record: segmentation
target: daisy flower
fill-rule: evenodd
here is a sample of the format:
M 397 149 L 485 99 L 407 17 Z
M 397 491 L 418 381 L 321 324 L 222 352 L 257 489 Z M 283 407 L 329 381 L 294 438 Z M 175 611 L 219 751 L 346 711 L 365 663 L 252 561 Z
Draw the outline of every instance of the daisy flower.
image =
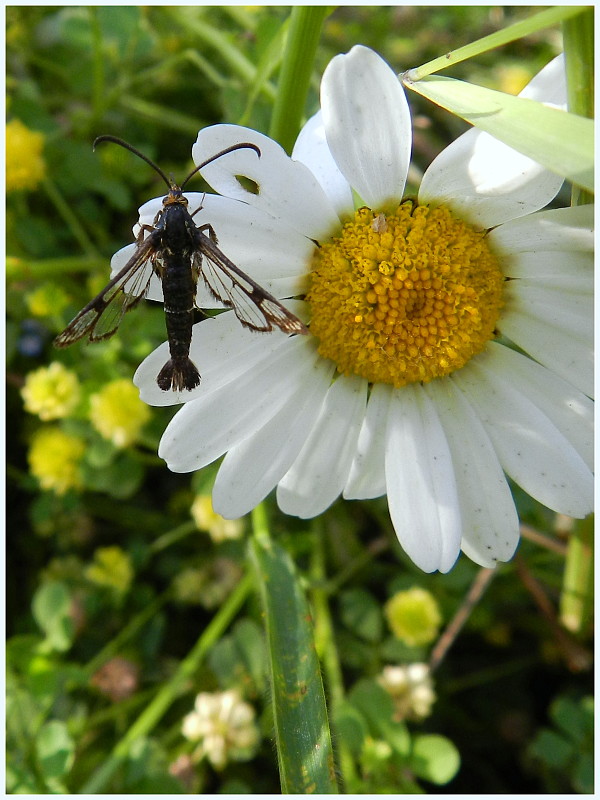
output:
M 224 455 L 213 490 L 213 509 L 228 519 L 243 516 L 276 487 L 278 506 L 286 513 L 308 519 L 321 513 L 338 498 L 367 499 L 387 495 L 391 519 L 403 549 L 425 572 L 450 570 L 461 551 L 486 568 L 511 558 L 519 539 L 519 523 L 506 475 L 546 507 L 579 518 L 592 510 L 592 386 L 592 214 L 589 206 L 540 211 L 556 196 L 563 179 L 475 128 L 448 146 L 426 170 L 417 199 L 403 199 L 411 152 L 411 118 L 404 90 L 390 67 L 374 52 L 360 45 L 329 63 L 321 83 L 321 109 L 302 129 L 290 159 L 279 145 L 259 133 L 238 126 L 218 125 L 202 130 L 192 152 L 196 163 L 233 144 L 250 141 L 260 147 L 261 156 L 246 148 L 219 159 L 201 171 L 218 195 L 187 194 L 198 225 L 210 221 L 227 256 L 278 298 L 306 297 L 285 304 L 310 325 L 311 335 L 289 337 L 278 331 L 261 335 L 243 329 L 231 311 L 196 324 L 190 353 L 203 377 L 198 389 L 180 394 L 160 391 L 155 379 L 166 358 L 166 344 L 149 356 L 134 378 L 146 403 L 157 405 L 184 404 L 165 430 L 158 453 L 176 473 L 198 470 Z M 534 78 L 521 95 L 543 102 L 565 104 L 564 61 L 559 57 Z M 140 224 L 150 224 L 162 202 L 157 198 L 140 209 Z M 198 306 L 215 307 L 205 287 L 199 285 Z M 132 251 L 127 248 L 115 257 L 116 270 Z M 150 296 L 162 299 L 157 281 Z

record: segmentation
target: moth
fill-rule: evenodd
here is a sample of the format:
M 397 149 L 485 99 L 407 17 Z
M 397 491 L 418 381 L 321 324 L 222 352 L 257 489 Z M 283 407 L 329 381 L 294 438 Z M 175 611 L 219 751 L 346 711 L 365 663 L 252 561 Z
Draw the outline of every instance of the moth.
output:
M 307 334 L 309 329 L 274 297 L 236 266 L 219 248 L 216 233 L 209 223 L 197 226 L 193 217 L 202 208 L 201 204 L 192 214 L 188 210 L 188 201 L 183 194 L 183 188 L 197 172 L 215 160 L 238 149 L 249 148 L 261 156 L 260 149 L 254 144 L 240 143 L 221 151 L 198 166 L 178 185 L 145 155 L 123 140 L 110 135 L 101 135 L 94 142 L 94 148 L 101 142 L 111 142 L 127 149 L 148 163 L 164 180 L 169 190 L 152 225 L 142 225 L 133 255 L 115 277 L 86 305 L 54 340 L 55 347 L 66 347 L 86 337 L 91 342 L 107 339 L 116 332 L 125 313 L 135 308 L 146 295 L 153 273 L 161 280 L 170 357 L 156 377 L 160 390 L 192 390 L 200 384 L 200 373 L 189 356 L 195 308 L 198 281 L 202 279 L 213 297 L 225 306 L 232 309 L 242 325 L 256 331 L 271 331 L 275 327 L 289 334 Z

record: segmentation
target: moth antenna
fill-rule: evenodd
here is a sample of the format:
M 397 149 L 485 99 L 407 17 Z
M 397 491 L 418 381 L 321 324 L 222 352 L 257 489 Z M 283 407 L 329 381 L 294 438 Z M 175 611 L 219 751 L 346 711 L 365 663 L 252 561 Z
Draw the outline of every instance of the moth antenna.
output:
M 92 142 L 94 151 L 98 143 L 106 141 L 114 143 L 128 150 L 139 157 L 152 167 L 162 178 L 170 189 L 176 188 L 173 181 L 169 179 L 159 166 L 152 161 L 152 160 L 130 144 L 119 138 L 111 135 L 100 135 Z
M 182 190 L 185 185 L 196 173 L 209 164 L 225 155 L 240 149 L 251 149 L 255 151 L 260 159 L 262 154 L 258 146 L 251 143 L 238 143 L 223 150 L 208 159 L 195 168 L 185 179 L 181 185 Z

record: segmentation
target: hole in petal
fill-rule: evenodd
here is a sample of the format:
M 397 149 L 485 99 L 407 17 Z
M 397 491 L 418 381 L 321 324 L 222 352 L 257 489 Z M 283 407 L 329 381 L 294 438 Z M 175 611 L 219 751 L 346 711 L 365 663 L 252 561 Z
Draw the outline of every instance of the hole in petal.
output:
M 252 179 L 246 176 L 240 175 L 234 175 L 235 178 L 243 189 L 248 192 L 255 195 L 259 195 L 260 191 L 260 187 L 258 183 Z

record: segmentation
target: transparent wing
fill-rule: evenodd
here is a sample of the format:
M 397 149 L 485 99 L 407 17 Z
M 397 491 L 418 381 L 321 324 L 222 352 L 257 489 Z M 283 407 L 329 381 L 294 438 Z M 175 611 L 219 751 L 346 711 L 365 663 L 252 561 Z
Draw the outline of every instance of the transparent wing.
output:
M 212 295 L 227 307 L 232 309 L 242 324 L 256 331 L 271 331 L 275 326 L 285 332 L 304 334 L 309 332 L 305 325 L 294 315 L 290 312 L 274 297 L 232 263 L 220 250 L 213 241 L 201 232 L 197 231 L 197 249 L 194 259 L 194 268 L 199 272 Z
M 101 292 L 84 307 L 61 333 L 54 339 L 55 347 L 66 347 L 85 337 L 94 342 L 109 338 L 116 332 L 125 313 L 135 307 L 146 295 L 153 272 L 151 265 L 154 261 L 155 249 L 155 241 L 151 235 L 138 247 L 132 257 L 123 268 L 107 285 Z M 126 284 L 127 293 L 123 290 Z

